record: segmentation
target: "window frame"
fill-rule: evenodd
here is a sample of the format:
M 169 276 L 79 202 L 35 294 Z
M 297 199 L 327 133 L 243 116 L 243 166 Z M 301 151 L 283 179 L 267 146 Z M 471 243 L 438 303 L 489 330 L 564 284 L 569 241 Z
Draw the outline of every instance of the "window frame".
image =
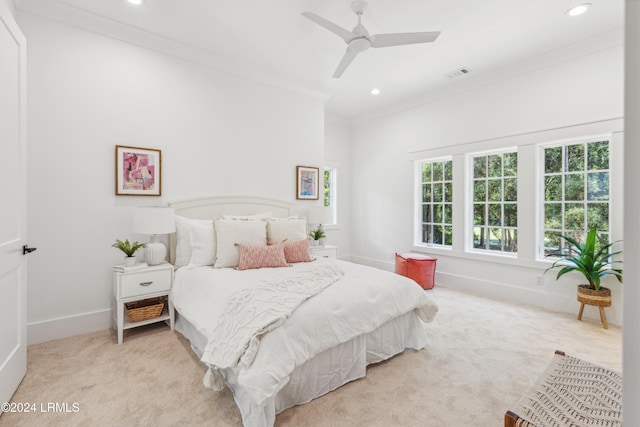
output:
M 588 143 L 607 142 L 608 146 L 608 169 L 594 169 L 595 173 L 608 172 L 608 197 L 606 201 L 607 207 L 607 235 L 609 243 L 613 242 L 612 237 L 613 232 L 612 225 L 612 207 L 613 203 L 612 196 L 612 190 L 613 172 L 611 167 L 614 154 L 613 139 L 613 134 L 605 134 L 561 140 L 537 144 L 537 172 L 538 176 L 537 183 L 538 190 L 536 200 L 538 214 L 536 224 L 536 260 L 548 262 L 560 259 L 551 255 L 545 255 L 546 212 L 545 207 L 545 179 L 547 175 L 545 159 L 545 150 L 549 148 L 562 147 L 564 152 L 564 147 L 571 145 L 582 145 L 586 147 Z M 582 203 L 585 208 L 584 226 L 582 230 L 585 234 L 589 227 L 588 212 L 588 176 L 589 172 L 588 165 L 588 151 L 584 150 L 584 162 L 585 168 L 581 172 L 584 176 L 583 180 L 585 193 L 582 200 L 576 201 L 569 200 L 570 203 Z M 564 234 L 576 231 L 567 229 L 564 224 L 566 220 L 564 206 L 567 202 L 565 195 L 566 187 L 564 178 L 562 180 L 561 216 L 563 225 L 558 232 Z M 581 171 L 567 171 L 563 163 L 563 169 L 559 176 L 564 176 L 578 173 Z M 593 200 L 590 202 L 602 203 L 602 201 Z M 602 230 L 598 230 L 599 236 Z
M 329 206 L 332 210 L 333 222 L 325 225 L 330 226 L 338 226 L 338 168 L 329 166 L 324 166 L 322 169 L 323 173 L 322 174 L 323 181 L 322 179 L 323 186 L 322 184 L 323 191 L 322 194 L 323 206 L 327 206 L 325 203 L 325 173 L 329 172 L 330 176 L 329 183 L 330 190 L 329 201 Z
M 414 219 L 413 242 L 414 246 L 420 248 L 433 248 L 449 250 L 453 249 L 453 228 L 454 224 L 453 217 L 453 193 L 454 179 L 453 174 L 454 164 L 452 155 L 415 160 L 414 163 Z M 422 165 L 426 163 L 438 163 L 451 162 L 451 180 L 445 180 L 445 173 L 443 168 L 443 177 L 442 181 L 434 181 L 436 182 L 449 183 L 451 184 L 451 202 L 446 202 L 444 188 L 442 196 L 443 199 L 442 204 L 450 204 L 452 213 L 448 223 L 442 222 L 438 224 L 450 226 L 452 231 L 451 244 L 445 244 L 443 235 L 443 243 L 430 243 L 422 241 L 423 231 L 423 208 L 422 187 L 424 183 L 422 179 Z M 436 225 L 433 221 L 429 224 Z M 428 182 L 434 183 L 433 179 Z M 444 209 L 443 211 L 443 220 L 444 218 Z
M 494 149 L 470 152 L 465 154 L 466 163 L 465 176 L 466 187 L 465 204 L 466 208 L 465 223 L 465 252 L 470 253 L 510 258 L 518 258 L 519 236 L 519 229 L 520 219 L 518 213 L 518 200 L 520 181 L 518 165 L 519 159 L 519 146 L 510 146 Z M 507 229 L 514 230 L 516 235 L 516 251 L 508 251 L 474 247 L 474 234 L 475 222 L 474 213 L 476 201 L 475 200 L 475 183 L 476 179 L 474 171 L 474 158 L 494 156 L 492 155 L 501 155 L 501 175 L 493 178 L 501 181 L 501 199 L 492 203 L 489 199 L 489 188 L 488 181 L 492 178 L 488 175 L 484 178 L 487 182 L 485 200 L 483 203 L 486 205 L 485 216 L 485 222 L 487 228 L 489 228 L 489 204 L 500 204 L 501 218 L 503 217 L 505 203 L 504 196 L 504 184 L 505 178 L 509 179 L 516 178 L 516 197 L 515 201 L 506 201 L 508 205 L 515 205 L 516 226 L 508 226 L 502 225 L 498 227 L 503 230 Z M 516 153 L 516 173 L 512 176 L 504 176 L 504 155 L 508 153 Z

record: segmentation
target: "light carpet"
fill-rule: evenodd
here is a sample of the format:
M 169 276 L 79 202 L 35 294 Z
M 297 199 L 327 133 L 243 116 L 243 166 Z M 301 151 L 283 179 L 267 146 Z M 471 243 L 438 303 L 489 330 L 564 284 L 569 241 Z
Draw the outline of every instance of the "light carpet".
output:
M 387 361 L 367 368 L 367 377 L 350 383 L 310 403 L 289 409 L 276 416 L 276 426 L 398 426 L 442 427 L 460 425 L 483 427 L 502 425 L 504 413 L 537 378 L 551 360 L 556 349 L 564 350 L 567 354 L 620 371 L 622 363 L 622 328 L 612 326 L 607 330 L 594 320 L 577 321 L 573 315 L 552 312 L 528 306 L 487 299 L 440 287 L 428 291 L 440 308 L 435 320 L 426 326 L 430 340 L 429 347 L 420 351 L 408 351 Z M 189 344 L 179 333 L 171 331 L 162 323 L 126 331 L 123 345 L 117 345 L 115 331 L 108 330 L 31 346 L 28 350 L 28 372 L 13 399 L 17 403 L 35 404 L 37 411 L 30 413 L 6 413 L 0 417 L 0 426 L 241 426 L 241 418 L 229 390 L 214 392 L 203 387 L 201 382 L 205 369 L 191 350 Z M 66 408 L 67 412 L 55 412 L 49 402 L 58 404 L 57 409 Z

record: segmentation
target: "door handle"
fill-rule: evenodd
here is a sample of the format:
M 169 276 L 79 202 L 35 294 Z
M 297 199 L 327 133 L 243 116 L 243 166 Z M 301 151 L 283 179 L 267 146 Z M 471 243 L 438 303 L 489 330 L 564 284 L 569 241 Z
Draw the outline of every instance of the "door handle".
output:
M 23 248 L 23 255 L 26 255 L 32 252 L 37 250 L 37 248 L 31 248 L 27 245 L 24 245 Z

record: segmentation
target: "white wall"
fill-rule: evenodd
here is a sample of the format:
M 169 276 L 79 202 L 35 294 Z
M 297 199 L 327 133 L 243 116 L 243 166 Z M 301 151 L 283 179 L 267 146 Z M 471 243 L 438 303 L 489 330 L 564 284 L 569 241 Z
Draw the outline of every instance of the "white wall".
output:
M 416 249 L 413 244 L 414 193 L 412 160 L 454 154 L 454 251 L 428 250 L 438 258 L 436 283 L 461 288 L 482 294 L 540 305 L 548 308 L 576 313 L 579 305 L 575 300 L 575 281 L 555 282 L 553 273 L 545 274 L 543 287 L 536 285 L 537 279 L 549 264 L 535 260 L 535 167 L 535 143 L 605 133 L 613 133 L 612 201 L 614 215 L 612 222 L 614 240 L 622 237 L 622 172 L 623 50 L 620 44 L 495 83 L 420 105 L 400 112 L 354 124 L 352 201 L 358 220 L 352 224 L 352 260 L 393 269 L 393 252 Z M 519 227 L 519 259 L 506 261 L 488 255 L 470 256 L 464 250 L 465 152 L 519 145 Z M 609 322 L 620 324 L 622 311 L 620 285 L 611 282 L 614 304 L 607 312 Z M 596 307 L 586 307 L 585 317 L 598 317 Z
M 15 16 L 16 13 L 16 9 L 15 4 L 13 0 L 0 0 L 3 4 L 4 3 L 7 8 L 10 12 L 11 14 Z
M 325 116 L 325 166 L 337 168 L 337 204 L 338 208 L 336 225 L 327 227 L 327 243 L 338 246 L 338 258 L 349 260 L 351 252 L 351 217 L 352 209 L 350 201 L 351 175 L 351 128 L 349 122 L 340 116 L 328 113 Z
M 29 243 L 39 249 L 29 260 L 28 324 L 31 343 L 110 327 L 111 319 L 111 266 L 121 262 L 121 253 L 109 246 L 117 238 L 147 239 L 131 233 L 133 207 L 205 195 L 236 195 L 259 196 L 295 202 L 295 165 L 324 165 L 324 111 L 320 101 L 221 72 L 90 32 L 20 12 L 17 19 L 28 40 L 28 174 Z M 115 144 L 162 149 L 163 197 L 137 197 L 115 196 L 114 171 Z M 312 202 L 299 200 L 297 207 L 306 209 Z

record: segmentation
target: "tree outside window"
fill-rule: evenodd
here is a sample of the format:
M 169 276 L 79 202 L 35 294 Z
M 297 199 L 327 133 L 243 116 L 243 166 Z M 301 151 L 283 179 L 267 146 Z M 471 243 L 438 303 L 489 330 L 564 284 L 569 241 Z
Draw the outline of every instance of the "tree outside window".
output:
M 429 245 L 452 246 L 453 191 L 453 178 L 452 159 L 448 159 L 419 161 L 417 165 L 417 183 L 420 189 L 417 202 L 418 206 L 418 220 L 419 228 L 416 232 L 419 245 Z
M 337 224 L 337 168 L 332 168 L 326 167 L 323 171 L 323 203 L 325 207 L 331 207 L 333 212 L 333 224 Z
M 471 156 L 473 200 L 473 249 L 512 253 L 517 252 L 517 228 L 518 224 L 517 207 L 517 151 L 494 153 Z
M 593 226 L 597 226 L 599 242 L 606 245 L 609 241 L 609 210 L 610 190 L 609 186 L 610 168 L 609 158 L 610 144 L 608 140 L 599 140 L 548 146 L 544 148 L 544 190 L 543 255 L 547 256 L 564 250 L 565 242 L 557 236 L 558 233 L 569 236 L 579 241 L 583 240 L 587 230 Z

